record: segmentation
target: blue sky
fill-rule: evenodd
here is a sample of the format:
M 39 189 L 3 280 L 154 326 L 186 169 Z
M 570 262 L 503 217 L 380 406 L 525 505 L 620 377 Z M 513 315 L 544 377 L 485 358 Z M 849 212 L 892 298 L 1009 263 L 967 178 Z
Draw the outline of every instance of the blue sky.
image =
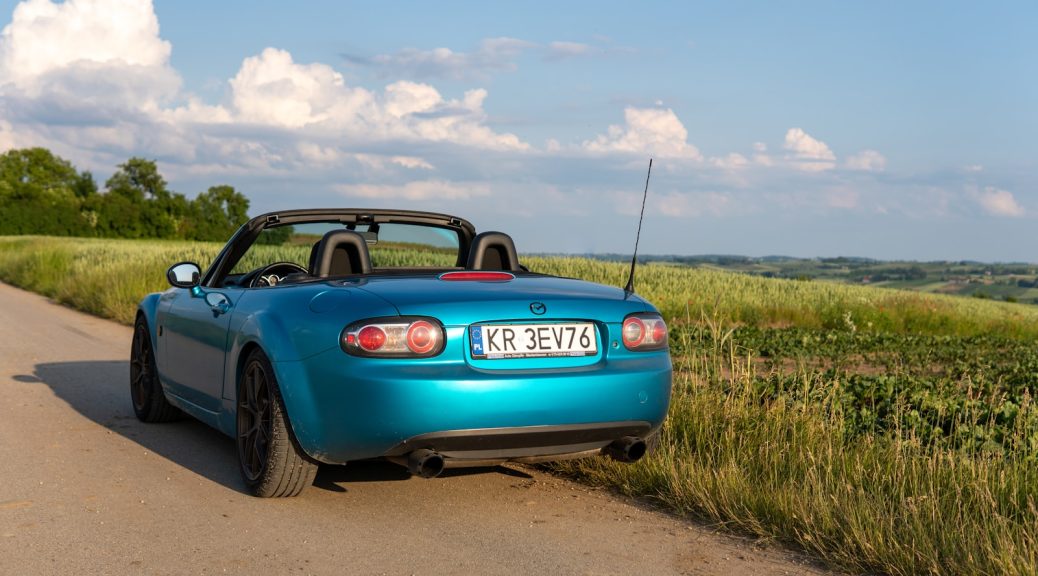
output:
M 232 184 L 251 198 L 254 212 L 304 206 L 393 206 L 455 213 L 481 228 L 512 232 L 521 251 L 630 252 L 648 157 L 655 158 L 642 247 L 643 252 L 1038 261 L 1034 229 L 1038 219 L 1038 34 L 1038 6 L 1032 3 L 660 2 L 393 3 L 301 2 L 143 2 L 128 0 L 0 1 L 0 148 L 45 145 L 103 179 L 131 155 L 155 158 L 174 189 L 191 196 L 213 184 Z

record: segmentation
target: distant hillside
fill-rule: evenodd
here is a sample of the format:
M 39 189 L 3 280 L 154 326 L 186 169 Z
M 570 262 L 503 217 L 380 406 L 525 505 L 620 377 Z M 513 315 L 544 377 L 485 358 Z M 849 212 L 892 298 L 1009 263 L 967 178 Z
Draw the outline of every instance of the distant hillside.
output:
M 766 277 L 793 279 L 805 281 L 815 280 L 884 287 L 1033 304 L 1038 304 L 1038 264 L 1017 262 L 1001 263 L 988 263 L 970 260 L 921 262 L 913 261 L 886 261 L 862 257 L 804 258 L 776 255 L 757 257 L 721 254 L 700 255 L 639 255 L 639 263 L 649 262 L 712 269 L 719 269 Z M 582 257 L 613 262 L 630 262 L 631 254 L 587 254 Z

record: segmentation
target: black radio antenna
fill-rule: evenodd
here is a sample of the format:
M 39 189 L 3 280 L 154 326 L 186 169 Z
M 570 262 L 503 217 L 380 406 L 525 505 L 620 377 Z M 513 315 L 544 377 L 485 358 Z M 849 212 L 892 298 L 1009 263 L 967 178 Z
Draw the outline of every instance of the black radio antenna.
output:
M 643 198 L 637 231 L 636 240 L 630 271 L 629 278 L 624 289 L 626 293 L 634 293 L 634 285 L 635 271 L 637 260 L 637 253 L 645 207 L 649 182 L 651 176 L 652 162 L 652 158 L 650 158 L 645 187 L 643 194 Z

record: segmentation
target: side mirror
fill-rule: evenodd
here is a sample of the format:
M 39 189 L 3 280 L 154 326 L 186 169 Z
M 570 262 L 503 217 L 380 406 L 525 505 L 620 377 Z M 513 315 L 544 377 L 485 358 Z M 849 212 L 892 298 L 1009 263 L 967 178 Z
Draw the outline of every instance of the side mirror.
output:
M 191 288 L 199 285 L 200 281 L 200 269 L 197 264 L 190 262 L 181 262 L 170 267 L 166 272 L 167 279 L 172 286 L 180 288 Z

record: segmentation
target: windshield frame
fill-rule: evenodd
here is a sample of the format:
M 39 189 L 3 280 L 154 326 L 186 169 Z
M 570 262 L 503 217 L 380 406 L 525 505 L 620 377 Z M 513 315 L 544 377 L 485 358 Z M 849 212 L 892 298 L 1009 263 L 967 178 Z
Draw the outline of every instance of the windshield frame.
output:
M 401 210 L 366 209 L 312 209 L 272 212 L 263 214 L 252 219 L 239 228 L 206 271 L 201 284 L 208 287 L 219 286 L 256 240 L 264 229 L 307 223 L 328 223 L 337 222 L 344 225 L 395 223 L 437 227 L 450 230 L 458 234 L 458 253 L 456 266 L 463 268 L 475 233 L 474 225 L 461 218 L 439 213 Z

